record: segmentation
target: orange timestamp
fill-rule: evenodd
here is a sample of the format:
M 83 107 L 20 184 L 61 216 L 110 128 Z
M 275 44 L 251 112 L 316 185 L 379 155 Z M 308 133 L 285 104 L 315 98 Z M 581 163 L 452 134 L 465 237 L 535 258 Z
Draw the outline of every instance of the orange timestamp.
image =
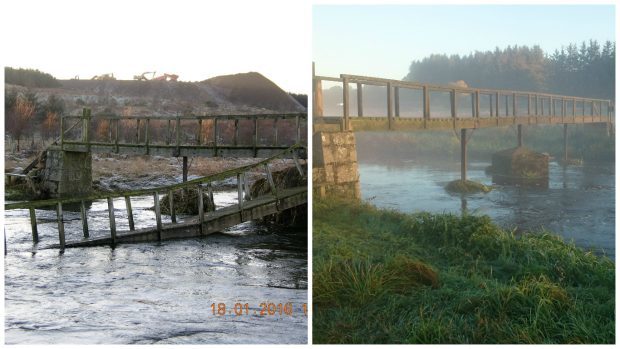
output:
M 299 314 L 307 315 L 307 303 L 302 303 L 299 307 L 295 307 L 292 302 L 281 303 L 265 302 L 260 303 L 257 307 L 253 307 L 248 303 L 237 302 L 232 305 L 228 305 L 225 303 L 219 302 L 221 303 L 211 303 L 211 307 L 212 315 L 219 316 L 242 316 L 246 315 L 257 316 L 291 316 Z

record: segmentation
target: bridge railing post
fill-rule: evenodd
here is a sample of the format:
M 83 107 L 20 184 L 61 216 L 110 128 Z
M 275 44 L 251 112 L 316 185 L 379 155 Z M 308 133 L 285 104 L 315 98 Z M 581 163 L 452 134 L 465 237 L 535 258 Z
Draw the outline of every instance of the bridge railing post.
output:
M 457 117 L 457 102 L 456 93 L 457 95 L 456 89 L 453 89 L 450 94 L 451 115 L 451 116 L 453 119 Z
M 31 207 L 29 210 L 31 226 L 32 235 L 33 243 L 35 243 L 36 244 L 39 240 L 36 218 L 35 209 Z
M 423 92 L 422 90 L 423 98 L 423 117 L 426 121 L 430 119 L 430 92 L 427 86 L 423 86 Z
M 201 184 L 198 184 L 197 189 L 197 197 L 198 203 L 197 201 L 198 206 L 199 220 L 199 229 L 201 234 L 203 234 L 204 213 L 203 200 L 203 193 Z
M 388 129 L 391 130 L 393 129 L 393 97 L 392 95 L 393 91 L 393 87 L 391 82 L 387 82 L 387 103 Z
M 346 77 L 341 75 L 341 77 L 343 81 L 343 118 L 344 124 L 343 126 L 344 130 L 349 130 L 349 79 Z
M 358 117 L 363 117 L 363 87 L 362 83 L 357 82 L 357 109 Z
M 63 214 L 62 203 L 59 201 L 57 204 L 57 221 L 58 225 L 59 239 L 60 251 L 64 253 L 65 245 L 65 232 L 64 227 Z

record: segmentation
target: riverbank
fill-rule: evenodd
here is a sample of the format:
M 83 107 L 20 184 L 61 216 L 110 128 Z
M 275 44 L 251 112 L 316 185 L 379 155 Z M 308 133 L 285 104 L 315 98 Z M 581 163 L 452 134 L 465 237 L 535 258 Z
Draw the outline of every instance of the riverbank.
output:
M 314 202 L 313 243 L 313 295 L 314 307 L 313 336 L 315 343 L 613 343 L 615 339 L 615 266 L 611 260 L 588 253 L 549 234 L 527 234 L 517 237 L 493 224 L 488 217 L 421 213 L 413 215 L 378 209 L 366 204 L 356 204 L 332 200 Z

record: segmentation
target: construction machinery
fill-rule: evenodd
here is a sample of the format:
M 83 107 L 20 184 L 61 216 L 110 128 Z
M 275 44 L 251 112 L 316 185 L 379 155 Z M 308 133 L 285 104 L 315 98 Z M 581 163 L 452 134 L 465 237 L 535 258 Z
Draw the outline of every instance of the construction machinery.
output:
M 155 78 L 153 78 L 153 80 L 158 81 L 177 81 L 179 76 L 175 74 L 171 74 L 163 73 L 165 74 Z
M 154 79 L 156 73 L 155 71 L 153 72 L 145 72 L 140 75 L 134 75 L 133 78 L 134 80 L 143 81 L 147 81 L 151 79 Z M 145 75 L 150 74 L 152 74 L 151 75 L 150 79 Z
M 109 74 L 96 75 L 91 78 L 91 80 L 116 80 L 113 73 L 107 73 Z

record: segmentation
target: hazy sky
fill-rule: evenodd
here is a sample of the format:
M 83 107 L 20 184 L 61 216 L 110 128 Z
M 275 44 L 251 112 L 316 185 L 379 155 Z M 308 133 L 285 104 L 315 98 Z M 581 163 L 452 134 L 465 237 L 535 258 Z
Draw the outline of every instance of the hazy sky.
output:
M 607 40 L 615 41 L 615 8 L 611 5 L 466 5 L 378 5 L 354 6 L 314 5 L 313 10 L 313 57 L 318 75 L 337 76 L 342 73 L 400 79 L 407 75 L 410 63 L 433 53 L 468 54 L 476 50 L 492 50 L 497 46 L 504 48 L 509 45 L 539 45 L 548 53 L 572 43 L 593 39 L 603 42 Z
M 0 24 L 3 51 L 0 60 L 6 66 L 35 68 L 65 79 L 78 75 L 84 80 L 96 75 L 113 72 L 116 78 L 128 79 L 147 71 L 178 74 L 181 80 L 203 80 L 217 75 L 258 71 L 287 91 L 305 93 L 310 85 L 311 57 L 310 33 L 311 21 L 311 5 L 307 2 L 285 1 L 200 1 L 186 0 L 164 1 L 138 1 L 98 0 L 80 1 L 58 0 L 50 1 L 18 0 L 0 2 L 2 17 Z

